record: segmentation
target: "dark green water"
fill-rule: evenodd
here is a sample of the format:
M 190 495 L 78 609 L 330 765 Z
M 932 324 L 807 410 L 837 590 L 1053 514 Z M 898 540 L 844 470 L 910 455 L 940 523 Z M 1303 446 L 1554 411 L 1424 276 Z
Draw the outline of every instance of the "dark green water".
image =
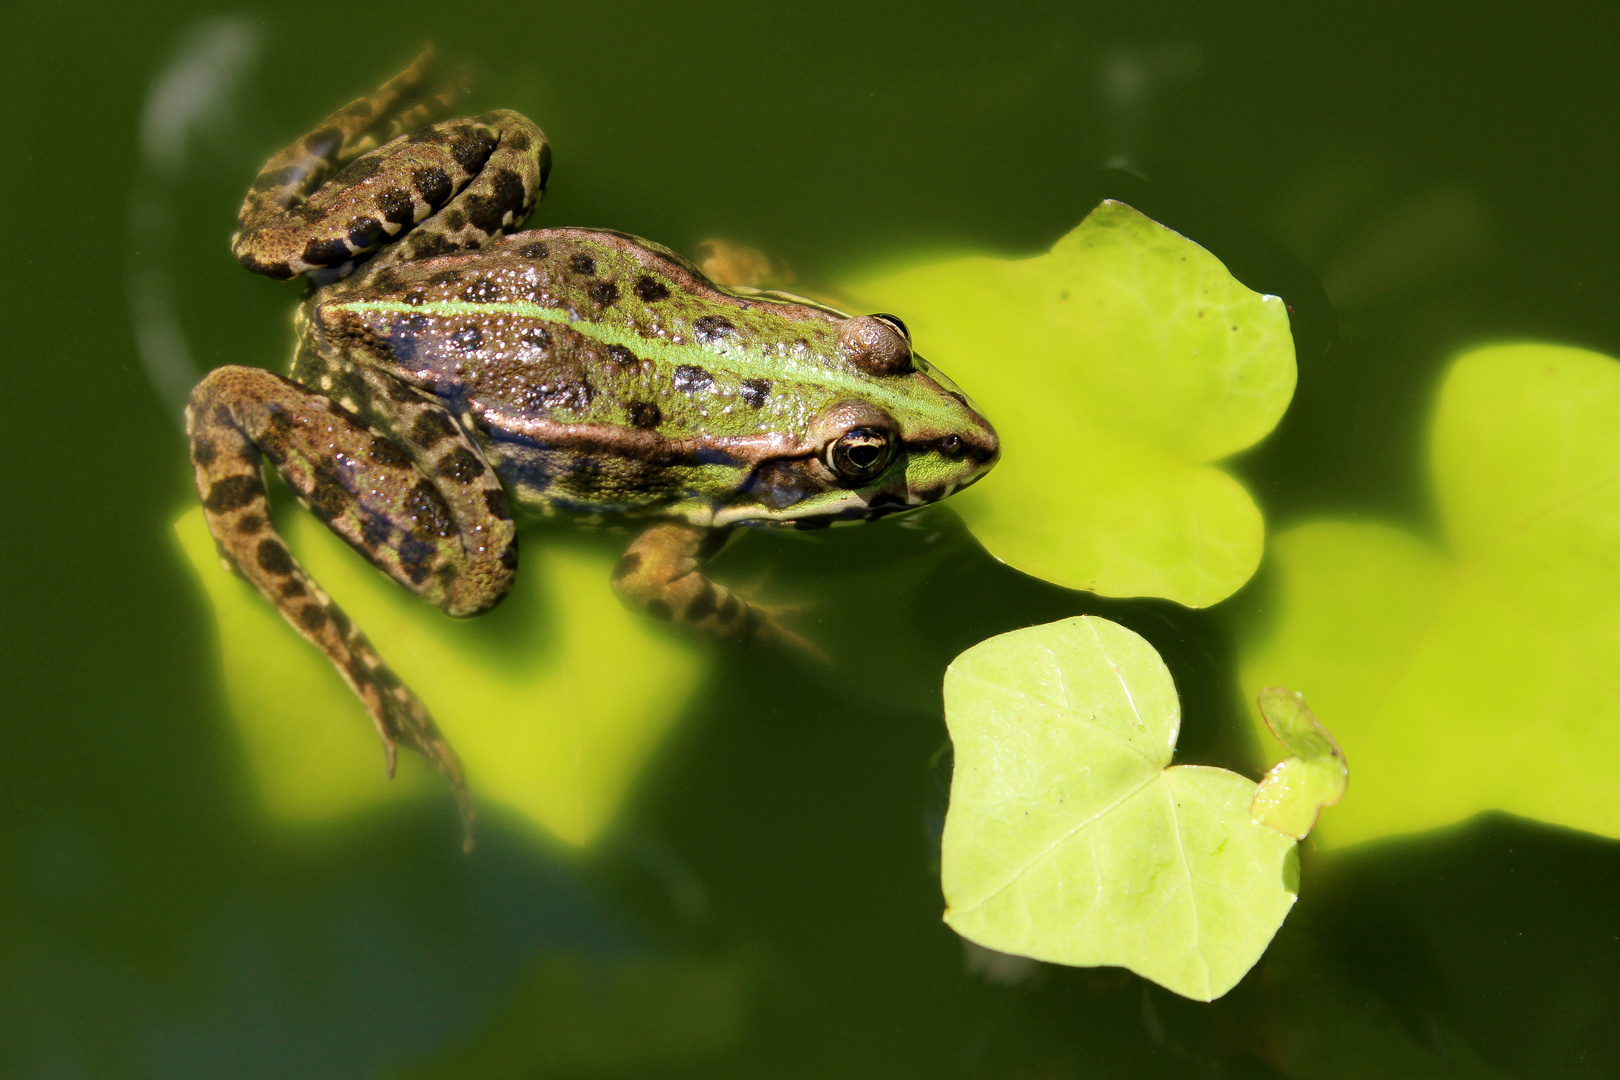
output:
M 608 840 L 583 858 L 565 858 L 494 820 L 474 856 L 459 855 L 448 801 L 371 817 L 309 840 L 267 828 L 252 805 L 222 701 L 207 609 L 169 534 L 191 483 L 176 428 L 138 353 L 127 294 L 154 267 L 173 283 L 172 314 L 196 366 L 282 363 L 293 292 L 239 270 L 225 246 L 244 186 L 268 152 L 397 68 L 427 38 L 482 70 L 475 107 L 514 106 L 544 125 L 558 155 L 550 195 L 530 223 L 619 227 L 683 249 L 716 234 L 781 255 L 812 283 L 874 256 L 927 244 L 1039 251 L 1106 195 L 1122 197 L 1215 250 L 1245 281 L 1294 305 L 1302 379 L 1278 433 L 1236 465 L 1276 527 L 1322 511 L 1432 525 L 1418 452 L 1437 371 L 1462 346 L 1498 337 L 1538 337 L 1620 354 L 1619 35 L 1600 5 L 1361 4 L 1327 16 L 1284 5 L 885 6 L 843 5 L 275 5 L 217 11 L 199 6 L 12 5 L 3 19 L 6 249 L 4 644 L 5 751 L 0 761 L 0 1074 L 34 1079 L 396 1076 L 1081 1077 L 1614 1076 L 1620 1064 L 1620 849 L 1613 843 L 1496 817 L 1331 859 L 1305 858 L 1303 897 L 1260 969 L 1215 1006 L 1188 1004 L 1121 972 L 1038 969 L 1009 984 L 968 970 L 961 943 L 940 923 L 936 835 L 947 783 L 937 679 L 954 653 L 992 633 L 1069 614 L 1098 611 L 1138 629 L 1167 657 L 1186 703 L 1185 757 L 1242 766 L 1245 735 L 1235 708 L 1233 625 L 1264 607 L 1263 581 L 1213 613 L 1069 594 L 998 567 L 943 517 L 932 530 L 878 526 L 801 542 L 754 536 L 726 569 L 824 597 L 804 629 L 853 660 L 830 674 L 762 652 L 725 653 Z M 141 119 L 154 80 L 198 40 L 210 40 L 236 95 L 205 135 L 165 151 Z M 883 588 L 853 572 L 895 566 Z M 921 643 L 884 662 L 896 634 Z

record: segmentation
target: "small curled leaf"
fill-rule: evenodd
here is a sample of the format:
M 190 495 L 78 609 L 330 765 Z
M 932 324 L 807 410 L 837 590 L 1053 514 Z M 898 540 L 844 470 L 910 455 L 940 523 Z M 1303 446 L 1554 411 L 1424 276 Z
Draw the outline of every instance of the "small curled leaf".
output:
M 1348 766 L 1341 749 L 1305 703 L 1302 693 L 1272 686 L 1258 694 L 1259 709 L 1268 729 L 1293 755 L 1275 765 L 1257 787 L 1251 806 L 1251 820 L 1301 841 L 1315 825 L 1322 807 L 1333 805 L 1343 797 L 1348 784 Z

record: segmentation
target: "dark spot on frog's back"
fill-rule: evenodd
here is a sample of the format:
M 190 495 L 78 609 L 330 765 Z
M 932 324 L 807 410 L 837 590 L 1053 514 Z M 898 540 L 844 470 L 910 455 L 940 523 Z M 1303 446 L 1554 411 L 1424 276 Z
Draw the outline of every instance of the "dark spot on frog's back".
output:
M 440 493 L 426 480 L 420 480 L 404 498 L 404 508 L 413 520 L 414 526 L 412 532 L 420 539 L 443 539 L 455 534 L 456 529 L 448 507 Z
M 301 626 L 312 632 L 322 629 L 327 621 L 327 616 L 323 607 L 319 603 L 311 602 L 300 607 L 298 614 L 298 620 Z
M 602 306 L 606 306 L 616 302 L 619 294 L 617 286 L 612 281 L 601 281 L 592 284 L 587 291 L 593 301 Z
M 694 337 L 700 342 L 706 344 L 716 343 L 735 333 L 736 326 L 724 317 L 716 315 L 705 315 L 694 321 L 693 328 Z
M 468 325 L 460 328 L 451 334 L 450 340 L 453 347 L 462 352 L 470 352 L 479 348 L 483 340 L 482 331 L 476 326 Z
M 425 448 L 429 448 L 446 438 L 456 436 L 457 430 L 446 414 L 436 410 L 428 410 L 420 415 L 413 424 L 410 435 L 411 441 Z
M 216 452 L 214 444 L 204 437 L 199 436 L 193 439 L 192 448 L 192 459 L 198 465 L 206 468 L 214 459 Z
M 267 572 L 279 576 L 286 576 L 292 573 L 293 565 L 291 555 L 283 544 L 274 539 L 267 538 L 259 542 L 256 551 L 258 565 Z
M 447 173 L 442 169 L 435 167 L 424 167 L 413 170 L 411 175 L 414 189 L 430 207 L 436 208 L 443 204 L 451 195 L 453 186 Z
M 516 214 L 524 201 L 525 191 L 521 178 L 510 168 L 497 169 L 490 183 L 491 195 L 469 199 L 469 215 L 472 223 L 487 234 L 496 234 L 504 225 L 508 214 Z
M 642 301 L 650 303 L 665 299 L 669 296 L 669 290 L 665 285 L 648 275 L 642 275 L 637 279 L 634 289 L 637 295 Z
M 484 500 L 486 508 L 491 515 L 502 520 L 510 520 L 511 516 L 504 489 L 496 488 L 484 491 Z
M 582 275 L 593 276 L 596 271 L 596 265 L 593 257 L 583 253 L 578 253 L 570 257 L 569 264 L 574 271 Z
M 466 227 L 468 219 L 466 214 L 460 208 L 452 208 L 445 213 L 444 222 L 446 228 L 451 231 L 459 231 Z
M 461 168 L 469 173 L 476 172 L 488 158 L 495 148 L 494 141 L 482 133 L 468 131 L 464 136 L 456 139 L 450 146 L 451 154 Z
M 465 447 L 458 446 L 439 462 L 435 470 L 437 476 L 465 485 L 470 483 L 483 475 L 483 464 Z
M 377 196 L 376 203 L 385 220 L 398 226 L 408 226 L 414 222 L 414 201 L 409 194 L 398 187 L 385 190 Z
M 363 250 L 374 246 L 386 233 L 381 221 L 373 217 L 361 216 L 350 219 L 348 236 L 349 243 L 357 249 Z
M 402 469 L 411 467 L 414 463 L 408 452 L 400 443 L 386 436 L 379 435 L 373 437 L 369 450 L 369 456 L 373 462 L 389 467 Z
M 626 406 L 630 422 L 636 428 L 646 430 L 655 429 L 662 421 L 662 415 L 659 407 L 656 403 L 648 402 L 629 402 Z
M 434 233 L 419 237 L 412 242 L 411 249 L 411 258 L 416 259 L 423 259 L 445 254 L 459 250 L 457 244 L 441 234 Z
M 607 346 L 607 354 L 610 361 L 617 367 L 624 369 L 632 369 L 640 366 L 641 361 L 628 347 L 616 344 Z
M 226 477 L 215 482 L 203 502 L 204 508 L 214 513 L 226 513 L 246 506 L 264 495 L 263 483 L 258 475 L 251 474 Z
M 714 383 L 713 377 L 704 368 L 694 365 L 678 365 L 673 372 L 673 386 L 676 391 L 687 393 L 703 392 L 713 389 Z
M 503 136 L 503 142 L 507 148 L 520 153 L 528 151 L 532 145 L 532 139 L 526 131 L 517 130 Z
M 741 384 L 740 395 L 744 403 L 754 408 L 760 408 L 767 399 L 770 391 L 770 385 L 767 380 L 759 378 L 751 378 L 746 380 Z
M 550 251 L 544 242 L 535 241 L 521 246 L 518 250 L 518 254 L 529 259 L 537 260 L 546 258 Z
M 325 240 L 311 239 L 306 245 L 302 254 L 304 261 L 316 266 L 331 267 L 338 266 L 348 261 L 351 257 L 350 249 L 344 241 L 339 239 L 331 239 Z

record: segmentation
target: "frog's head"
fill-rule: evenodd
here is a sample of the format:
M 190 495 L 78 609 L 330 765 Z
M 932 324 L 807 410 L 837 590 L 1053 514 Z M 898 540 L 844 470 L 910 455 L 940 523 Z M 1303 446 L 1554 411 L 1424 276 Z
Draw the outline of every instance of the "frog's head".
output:
M 913 352 L 905 324 L 893 315 L 879 314 L 847 318 L 838 324 L 838 348 L 846 371 L 853 368 L 858 377 L 842 381 L 834 400 L 807 422 L 792 452 L 760 460 L 743 487 L 744 503 L 721 516 L 811 529 L 846 521 L 868 520 L 929 505 L 975 483 L 999 459 L 999 441 L 992 427 L 954 382 Z

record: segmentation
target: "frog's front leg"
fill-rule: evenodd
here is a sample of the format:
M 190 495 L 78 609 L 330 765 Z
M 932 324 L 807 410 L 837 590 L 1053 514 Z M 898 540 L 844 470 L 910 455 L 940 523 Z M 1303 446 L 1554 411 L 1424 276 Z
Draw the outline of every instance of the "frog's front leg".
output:
M 479 247 L 521 225 L 544 189 L 550 156 L 546 137 L 535 124 L 512 110 L 496 110 L 477 117 L 446 121 L 394 137 L 399 131 L 424 120 L 446 96 L 418 103 L 423 60 L 374 94 L 346 106 L 264 165 L 241 208 L 232 250 L 246 268 L 283 280 L 311 271 L 338 275 L 410 231 L 409 240 L 371 262 L 369 274 L 395 262 Z
M 677 622 L 702 634 L 721 639 L 773 638 L 798 642 L 796 636 L 783 628 L 764 609 L 743 600 L 733 592 L 703 576 L 702 568 L 729 541 L 731 531 L 699 528 L 685 523 L 665 521 L 652 524 L 639 533 L 616 565 L 613 575 L 614 589 L 624 603 L 659 619 Z
M 472 815 L 458 760 L 420 700 L 391 672 L 369 642 L 292 556 L 271 521 L 260 464 L 265 457 L 312 512 L 387 574 L 452 615 L 474 615 L 498 602 L 510 586 L 516 567 L 515 530 L 500 487 L 483 456 L 442 408 L 425 400 L 399 406 L 397 437 L 370 426 L 329 399 L 262 369 L 231 366 L 212 371 L 194 391 L 186 412 L 196 479 L 209 526 L 228 565 L 248 579 L 301 635 L 323 651 L 366 707 L 385 746 L 392 775 L 396 739 L 419 751 L 452 783 L 469 827 Z

